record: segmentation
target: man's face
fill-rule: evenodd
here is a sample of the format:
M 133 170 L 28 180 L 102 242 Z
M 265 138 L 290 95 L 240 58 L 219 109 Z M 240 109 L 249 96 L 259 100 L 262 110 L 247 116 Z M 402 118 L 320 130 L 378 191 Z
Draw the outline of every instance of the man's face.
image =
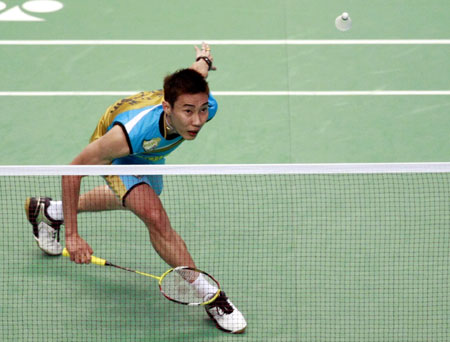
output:
M 194 140 L 202 127 L 208 119 L 208 94 L 202 93 L 196 94 L 186 94 L 180 95 L 172 106 L 166 101 L 163 102 L 163 108 L 167 116 L 168 122 L 176 131 L 182 137 L 187 140 Z

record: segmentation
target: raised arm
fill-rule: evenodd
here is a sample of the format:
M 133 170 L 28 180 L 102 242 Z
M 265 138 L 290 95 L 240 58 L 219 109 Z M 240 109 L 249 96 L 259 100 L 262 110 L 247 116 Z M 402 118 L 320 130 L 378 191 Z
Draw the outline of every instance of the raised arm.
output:
M 203 43 L 201 49 L 199 47 L 195 46 L 196 54 L 196 61 L 192 64 L 190 68 L 197 71 L 198 72 L 204 76 L 204 78 L 207 78 L 209 70 L 216 70 L 216 68 L 213 64 L 214 59 L 213 58 L 210 47 L 207 43 Z

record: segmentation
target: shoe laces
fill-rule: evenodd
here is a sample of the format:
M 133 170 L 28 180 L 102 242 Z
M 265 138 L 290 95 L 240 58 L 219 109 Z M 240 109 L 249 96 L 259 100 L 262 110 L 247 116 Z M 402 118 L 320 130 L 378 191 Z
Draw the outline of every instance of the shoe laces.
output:
M 215 301 L 208 305 L 208 308 L 211 309 L 216 308 L 218 315 L 222 316 L 225 314 L 231 314 L 234 310 L 232 306 L 231 306 L 225 293 L 221 292 L 217 299 Z

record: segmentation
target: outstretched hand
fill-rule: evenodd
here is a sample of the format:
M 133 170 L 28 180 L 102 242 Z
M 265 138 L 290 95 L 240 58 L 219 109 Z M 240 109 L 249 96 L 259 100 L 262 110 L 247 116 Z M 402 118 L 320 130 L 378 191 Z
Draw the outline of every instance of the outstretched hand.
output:
M 207 43 L 203 42 L 201 48 L 197 47 L 199 46 L 194 46 L 194 47 L 196 51 L 196 62 L 190 67 L 193 69 L 197 71 L 203 75 L 206 79 L 209 70 L 217 70 L 217 68 L 213 65 L 214 59 L 211 53 L 211 49 L 209 45 Z M 204 57 L 211 62 L 211 68 L 209 65 L 205 60 L 201 59 L 198 58 Z

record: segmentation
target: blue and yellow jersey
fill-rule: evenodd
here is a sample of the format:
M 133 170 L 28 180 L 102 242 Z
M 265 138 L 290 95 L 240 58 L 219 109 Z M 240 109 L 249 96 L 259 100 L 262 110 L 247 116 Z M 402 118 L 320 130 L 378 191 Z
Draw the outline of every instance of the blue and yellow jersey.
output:
M 166 156 L 177 148 L 184 140 L 181 136 L 176 135 L 164 137 L 164 119 L 162 103 L 164 98 L 162 89 L 157 91 L 142 92 L 118 101 L 107 109 L 101 118 L 94 132 L 91 137 L 90 142 L 94 141 L 108 132 L 113 126 L 118 125 L 122 128 L 126 136 L 130 151 L 130 155 L 113 160 L 113 164 L 164 164 Z M 215 115 L 217 111 L 217 102 L 210 94 L 209 99 L 209 113 L 208 120 L 211 120 Z

